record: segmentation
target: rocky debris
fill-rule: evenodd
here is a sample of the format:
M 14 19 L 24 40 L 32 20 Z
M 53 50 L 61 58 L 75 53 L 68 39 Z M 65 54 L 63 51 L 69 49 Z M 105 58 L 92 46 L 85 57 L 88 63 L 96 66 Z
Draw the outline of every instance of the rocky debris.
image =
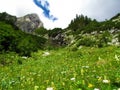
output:
M 16 23 L 15 23 L 18 28 L 25 32 L 30 33 L 32 32 L 37 28 L 43 27 L 43 23 L 42 22 L 39 18 L 38 15 L 33 13 L 34 14 L 29 14 L 22 17 L 17 18 L 17 19 Z
M 63 33 L 58 33 L 57 35 L 53 37 L 54 36 L 50 37 L 51 42 L 55 45 L 63 46 L 67 44 L 67 42 L 65 38 L 67 36 Z

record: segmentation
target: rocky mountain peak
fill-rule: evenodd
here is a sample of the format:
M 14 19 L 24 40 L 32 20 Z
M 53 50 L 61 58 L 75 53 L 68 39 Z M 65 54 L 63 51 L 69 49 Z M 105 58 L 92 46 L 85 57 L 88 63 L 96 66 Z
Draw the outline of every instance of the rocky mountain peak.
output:
M 37 14 L 33 13 L 34 14 L 28 14 L 22 17 L 17 18 L 16 24 L 17 28 L 18 26 L 20 30 L 21 28 L 22 31 L 30 33 L 34 31 L 36 28 L 43 27 L 43 23 L 42 22 Z

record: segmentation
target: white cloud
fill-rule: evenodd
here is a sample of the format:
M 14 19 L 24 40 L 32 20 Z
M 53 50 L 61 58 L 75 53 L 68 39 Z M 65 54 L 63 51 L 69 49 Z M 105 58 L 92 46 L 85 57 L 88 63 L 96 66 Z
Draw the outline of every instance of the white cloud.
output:
M 37 13 L 44 24 L 45 27 L 49 29 L 49 28 L 60 27 L 65 28 L 70 23 L 71 19 L 75 18 L 76 14 L 81 14 L 86 15 L 92 18 L 94 18 L 98 20 L 104 20 L 111 17 L 119 12 L 120 12 L 120 7 L 119 9 L 120 4 L 120 0 L 47 0 L 50 4 L 50 14 L 53 15 L 58 18 L 58 20 L 54 22 L 53 22 L 46 18 L 44 16 L 42 13 L 43 11 L 38 7 L 34 4 L 33 0 L 0 0 L 0 12 L 4 12 L 5 11 L 9 13 L 10 14 L 18 16 L 18 17 L 21 16 L 25 15 L 29 13 Z

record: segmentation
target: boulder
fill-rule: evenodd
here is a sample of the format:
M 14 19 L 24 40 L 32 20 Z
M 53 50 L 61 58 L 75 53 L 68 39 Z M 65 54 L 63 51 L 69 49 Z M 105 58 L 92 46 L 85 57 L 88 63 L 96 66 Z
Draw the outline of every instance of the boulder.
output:
M 17 27 L 23 31 L 28 33 L 32 33 L 35 29 L 42 27 L 43 27 L 43 23 L 42 22 L 38 16 L 39 15 L 32 13 L 34 14 L 29 14 L 22 17 L 17 18 L 17 19 L 16 23 L 15 23 Z

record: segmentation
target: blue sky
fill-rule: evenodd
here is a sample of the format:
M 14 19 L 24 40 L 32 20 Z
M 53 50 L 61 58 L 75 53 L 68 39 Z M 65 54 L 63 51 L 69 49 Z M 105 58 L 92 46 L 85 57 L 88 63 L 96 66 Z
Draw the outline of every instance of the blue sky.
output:
M 110 18 L 118 13 L 120 13 L 120 0 L 4 0 L 0 0 L 0 12 L 4 12 L 5 11 L 9 13 L 9 14 L 16 15 L 18 17 L 20 17 L 30 13 L 37 13 L 39 16 L 41 20 L 44 24 L 44 27 L 48 29 L 58 27 L 62 28 L 66 28 L 72 19 L 75 18 L 76 14 L 81 15 L 79 14 L 87 15 L 89 17 L 97 19 L 98 21 L 102 21 Z M 37 1 L 38 4 L 39 2 L 39 5 L 34 2 Z

